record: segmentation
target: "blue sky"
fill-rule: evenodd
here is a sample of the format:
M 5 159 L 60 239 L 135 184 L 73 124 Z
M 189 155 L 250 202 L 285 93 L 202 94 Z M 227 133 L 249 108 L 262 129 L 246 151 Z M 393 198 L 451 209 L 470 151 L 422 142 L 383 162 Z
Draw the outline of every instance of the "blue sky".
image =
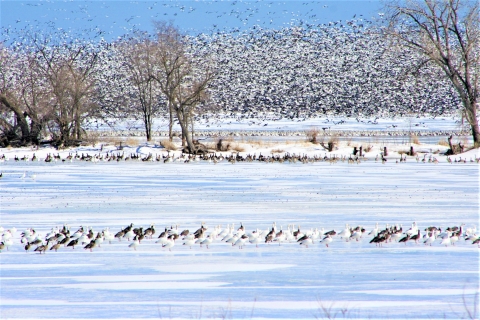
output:
M 378 1 L 355 0 L 347 1 L 303 1 L 299 0 L 283 1 L 274 0 L 266 1 L 50 1 L 1 1 L 1 26 L 10 30 L 33 27 L 42 29 L 51 27 L 69 29 L 88 37 L 84 30 L 103 31 L 102 36 L 109 41 L 126 33 L 133 28 L 144 30 L 152 30 L 153 21 L 158 20 L 171 21 L 186 33 L 194 34 L 216 30 L 246 29 L 258 24 L 261 28 L 279 28 L 302 22 L 314 24 L 327 23 L 331 21 L 346 20 L 356 17 L 371 20 L 377 17 L 383 3 Z

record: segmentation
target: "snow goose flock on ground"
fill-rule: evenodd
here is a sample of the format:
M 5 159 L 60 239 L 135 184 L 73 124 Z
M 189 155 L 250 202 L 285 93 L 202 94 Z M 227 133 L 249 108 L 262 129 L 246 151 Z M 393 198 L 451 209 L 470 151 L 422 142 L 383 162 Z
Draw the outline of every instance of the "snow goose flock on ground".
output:
M 179 233 L 178 225 L 165 228 L 155 240 L 156 232 L 154 223 L 143 231 L 143 227 L 134 227 L 133 222 L 113 235 L 108 228 L 95 232 L 92 227 L 81 227 L 73 232 L 68 225 L 52 228 L 50 232 L 44 236 L 39 233 L 33 228 L 29 228 L 21 233 L 20 239 L 16 239 L 16 228 L 6 230 L 0 226 L 0 251 L 7 250 L 16 243 L 23 245 L 27 253 L 35 247 L 33 251 L 41 254 L 50 251 L 56 251 L 70 247 L 80 246 L 89 251 L 100 248 L 103 243 L 107 243 L 127 241 L 129 249 L 137 250 L 145 242 L 153 242 L 170 251 L 177 242 L 192 249 L 196 247 L 209 249 L 210 244 L 216 243 L 235 246 L 241 249 L 249 245 L 257 247 L 261 244 L 267 246 L 275 244 L 296 244 L 307 247 L 319 243 L 327 247 L 335 241 L 358 242 L 363 241 L 364 238 L 371 237 L 368 241 L 378 247 L 397 245 L 401 243 L 406 244 L 432 246 L 453 246 L 461 240 L 475 244 L 480 248 L 480 235 L 478 235 L 476 226 L 464 229 L 465 225 L 444 228 L 433 226 L 429 226 L 423 230 L 423 237 L 421 228 L 414 222 L 408 230 L 404 231 L 401 225 L 386 226 L 383 230 L 379 228 L 377 224 L 368 234 L 365 228 L 358 226 L 351 229 L 348 223 L 343 231 L 337 234 L 335 230 L 325 232 L 324 228 L 313 228 L 303 233 L 299 230 L 294 230 L 294 224 L 289 225 L 285 230 L 273 223 L 272 227 L 265 230 L 256 229 L 251 232 L 246 232 L 243 224 L 235 230 L 233 223 L 223 229 L 219 226 L 215 226 L 211 232 L 204 223 L 194 233 L 187 229 Z

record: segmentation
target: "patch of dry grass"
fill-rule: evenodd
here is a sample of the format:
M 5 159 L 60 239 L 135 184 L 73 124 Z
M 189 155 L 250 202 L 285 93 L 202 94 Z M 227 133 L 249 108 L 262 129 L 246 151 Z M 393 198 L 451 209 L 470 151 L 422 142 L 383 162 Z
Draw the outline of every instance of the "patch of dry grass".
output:
M 106 145 L 113 145 L 115 146 L 119 145 L 122 140 L 122 138 L 118 137 L 108 136 L 100 138 L 102 139 L 99 140 Z
M 449 144 L 447 140 L 446 139 L 442 139 L 438 141 L 438 145 L 449 147 Z
M 169 151 L 173 151 L 177 150 L 177 147 L 174 142 L 173 142 L 168 139 L 164 139 L 159 142 L 159 144 L 167 150 Z
M 133 137 L 128 137 L 123 143 L 128 146 L 136 146 L 140 143 L 138 143 L 138 139 Z
M 272 149 L 271 152 L 272 154 L 277 153 L 282 153 L 286 152 L 282 149 L 276 148 L 278 149 Z
M 233 143 L 229 144 L 229 146 L 228 150 L 230 151 L 243 152 L 245 151 L 245 148 L 244 147 L 237 143 Z
M 412 134 L 410 137 L 410 139 L 411 143 L 419 145 L 420 143 L 419 139 L 417 135 Z

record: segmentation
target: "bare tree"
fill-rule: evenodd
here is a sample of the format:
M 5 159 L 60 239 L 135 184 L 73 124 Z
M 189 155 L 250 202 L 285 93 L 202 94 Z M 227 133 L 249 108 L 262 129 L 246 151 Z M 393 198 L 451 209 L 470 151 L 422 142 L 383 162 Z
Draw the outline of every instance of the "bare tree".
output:
M 81 139 L 84 132 L 82 126 L 85 119 L 89 117 L 96 104 L 94 98 L 96 92 L 94 76 L 95 67 L 98 62 L 98 51 L 92 43 L 73 40 L 67 38 L 63 39 L 58 35 L 46 35 L 36 34 L 31 39 L 33 53 L 35 54 L 37 65 L 42 77 L 46 79 L 47 85 L 46 90 L 50 96 L 53 109 L 52 119 L 54 123 L 49 123 L 49 129 L 59 145 L 67 145 L 72 144 Z M 58 39 L 51 39 L 56 36 Z
M 202 104 L 207 98 L 207 87 L 215 75 L 211 68 L 205 65 L 203 68 L 196 68 L 191 57 L 186 53 L 186 46 L 185 39 L 174 26 L 162 22 L 156 23 L 158 54 L 158 59 L 159 71 L 151 75 L 159 84 L 163 93 L 167 100 L 171 113 L 174 113 L 180 125 L 182 132 L 182 137 L 186 140 L 189 153 L 196 153 L 197 151 L 190 134 L 190 127 L 193 122 L 193 118 L 196 108 Z
M 451 82 L 461 99 L 463 106 L 463 112 L 471 128 L 475 148 L 480 147 L 480 133 L 477 115 L 479 104 L 480 49 L 480 20 L 479 11 L 480 5 L 478 1 L 456 0 L 408 0 L 388 2 L 386 6 L 389 27 L 386 34 L 400 41 L 401 44 L 422 54 L 425 58 L 425 64 L 432 62 L 440 68 Z
M 156 73 L 156 61 L 158 46 L 150 38 L 147 34 L 136 32 L 134 36 L 120 44 L 119 47 L 128 75 L 127 75 L 131 88 L 129 96 L 126 100 L 130 102 L 130 113 L 140 114 L 143 120 L 147 141 L 151 141 L 152 135 L 152 122 L 154 117 L 158 112 L 164 102 L 163 96 L 158 84 L 151 76 Z
M 22 52 L 18 47 L 13 49 L 1 48 L 0 57 L 0 129 L 5 140 L 2 144 L 10 144 L 13 142 L 20 145 L 25 145 L 31 143 L 38 144 L 41 132 L 45 124 L 50 118 L 52 111 L 50 104 L 50 99 L 45 89 L 45 80 L 40 73 L 36 61 L 35 56 L 30 53 Z

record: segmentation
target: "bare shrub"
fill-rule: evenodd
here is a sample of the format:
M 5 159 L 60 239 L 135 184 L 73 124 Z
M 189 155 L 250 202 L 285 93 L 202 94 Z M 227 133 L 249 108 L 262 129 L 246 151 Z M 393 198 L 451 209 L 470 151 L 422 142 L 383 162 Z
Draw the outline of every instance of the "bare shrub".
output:
M 160 141 L 160 145 L 165 148 L 165 149 L 169 151 L 173 151 L 177 150 L 177 148 L 175 144 L 171 141 L 169 139 L 165 139 Z
M 86 134 L 86 136 L 84 140 L 86 143 L 95 147 L 96 145 L 99 141 L 100 133 L 97 131 L 87 131 Z
M 414 134 L 413 133 L 410 137 L 411 143 L 419 145 L 417 144 L 421 144 L 420 143 L 418 136 Z
M 373 145 L 369 145 L 364 148 L 364 152 L 368 152 L 372 151 L 373 147 Z
M 307 141 L 308 141 L 315 144 L 320 143 L 317 141 L 317 137 L 318 139 L 320 135 L 322 135 L 318 128 L 314 127 L 310 129 L 305 131 L 306 137 L 307 135 Z

